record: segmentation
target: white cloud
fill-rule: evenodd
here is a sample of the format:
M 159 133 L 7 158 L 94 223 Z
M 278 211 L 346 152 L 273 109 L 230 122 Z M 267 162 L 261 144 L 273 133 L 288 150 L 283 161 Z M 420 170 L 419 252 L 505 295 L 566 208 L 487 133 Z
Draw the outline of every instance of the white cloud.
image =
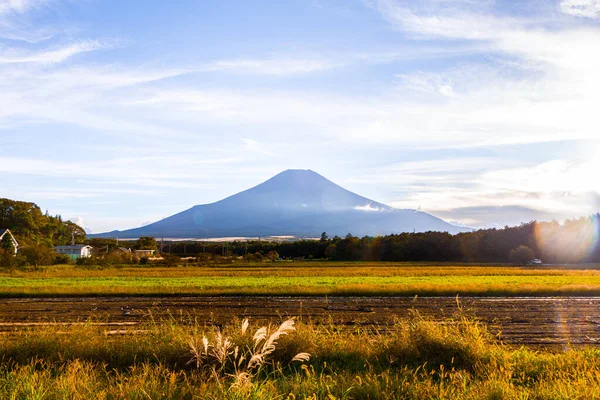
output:
M 560 9 L 563 13 L 579 17 L 596 18 L 600 17 L 600 0 L 562 0 L 560 3 Z
M 24 13 L 48 3 L 48 0 L 0 0 L 0 15 L 11 13 Z
M 8 157 L 0 156 L 0 172 L 9 175 L 33 175 L 51 177 L 59 177 L 101 180 L 105 184 L 118 184 L 153 187 L 158 188 L 205 188 L 210 187 L 198 181 L 198 170 L 214 164 L 221 166 L 238 162 L 239 158 L 197 159 L 192 154 L 185 157 L 179 156 L 168 157 L 142 158 L 138 160 L 130 158 L 123 164 L 120 160 L 92 161 L 86 162 L 81 160 L 71 161 L 59 161 L 43 159 Z M 93 197 L 97 195 L 96 191 L 86 191 L 68 192 L 58 190 L 51 192 L 46 192 L 46 197 L 61 195 L 65 197 Z M 169 166 L 158 170 L 154 170 L 156 165 Z M 43 195 L 42 191 L 37 193 Z
M 375 212 L 384 211 L 386 210 L 379 207 L 374 207 L 370 204 L 372 203 L 369 203 L 363 206 L 355 206 L 354 209 L 360 211 L 371 212 Z
M 345 65 L 344 63 L 323 59 L 276 58 L 278 59 L 240 59 L 216 61 L 196 69 L 198 71 L 228 71 L 233 73 L 266 75 L 273 76 L 281 76 L 306 74 L 334 69 Z
M 510 208 L 520 207 L 524 209 L 536 210 L 545 215 L 552 215 L 558 218 L 574 217 L 598 212 L 600 187 L 594 178 L 600 167 L 600 158 L 595 156 L 583 161 L 556 160 L 527 166 L 509 167 L 499 165 L 495 168 L 481 170 L 473 169 L 475 173 L 469 181 L 466 187 L 459 188 L 452 179 L 444 179 L 444 175 L 434 177 L 442 179 L 434 180 L 420 179 L 407 182 L 405 188 L 410 192 L 402 200 L 390 201 L 390 205 L 400 208 L 421 208 L 426 211 L 442 215 L 449 219 L 459 220 L 472 226 L 480 226 L 478 218 L 473 217 L 459 218 L 470 213 L 467 209 L 472 209 L 471 213 L 475 214 L 479 212 L 490 214 L 494 208 Z
M 594 178 L 600 169 L 600 159 L 596 158 L 582 162 L 577 162 L 562 160 L 555 160 L 543 163 L 530 168 L 502 169 L 491 171 L 483 175 L 481 179 L 487 186 L 503 190 L 527 191 L 541 193 L 551 191 L 567 193 L 593 191 L 600 192 L 600 183 Z
M 69 187 L 57 189 L 56 187 L 50 187 L 46 188 L 42 187 L 20 187 L 19 191 L 23 193 L 27 198 L 31 198 L 43 200 L 53 199 L 51 200 L 77 199 L 103 197 L 110 195 L 124 195 L 128 194 L 145 195 L 157 195 L 156 189 L 149 189 L 145 190 L 128 187 L 110 188 L 88 188 L 81 186 L 83 187 Z M 107 202 L 100 202 L 103 204 L 107 204 Z
M 270 156 L 274 156 L 276 154 L 269 150 L 270 146 L 260 143 L 255 140 L 246 138 L 241 138 L 241 140 L 245 143 L 246 147 L 246 151 L 254 152 L 257 153 Z
M 486 46 L 488 58 L 461 63 L 435 72 L 425 70 L 400 73 L 397 99 L 382 99 L 381 113 L 376 117 L 364 119 L 354 118 L 350 130 L 346 126 L 340 127 L 345 138 L 379 144 L 389 143 L 422 148 L 451 148 L 484 147 L 554 141 L 597 138 L 594 107 L 600 100 L 600 54 L 597 49 L 600 38 L 600 29 L 557 25 L 550 30 L 544 16 L 535 18 L 505 17 L 481 11 L 477 3 L 448 3 L 441 7 L 436 1 L 433 8 L 419 7 L 419 3 L 408 3 L 389 0 L 371 2 L 385 19 L 395 27 L 414 36 L 417 40 L 428 39 L 447 40 L 449 48 L 464 43 L 479 43 Z
M 70 219 L 70 221 L 85 229 L 86 227 L 83 217 L 79 216 L 77 216 L 75 217 Z
M 41 26 L 30 21 L 28 14 L 34 11 L 42 9 L 52 2 L 52 0 L 0 0 L 0 39 L 6 39 L 28 43 L 36 43 L 47 40 L 53 37 L 56 32 L 54 27 Z
M 0 49 L 0 63 L 9 63 L 13 64 L 18 63 L 59 63 L 79 54 L 105 48 L 108 46 L 97 41 L 81 41 L 83 42 L 74 43 L 64 47 L 35 53 L 25 54 L 9 54 L 12 53 L 19 53 L 14 51 L 8 51 Z

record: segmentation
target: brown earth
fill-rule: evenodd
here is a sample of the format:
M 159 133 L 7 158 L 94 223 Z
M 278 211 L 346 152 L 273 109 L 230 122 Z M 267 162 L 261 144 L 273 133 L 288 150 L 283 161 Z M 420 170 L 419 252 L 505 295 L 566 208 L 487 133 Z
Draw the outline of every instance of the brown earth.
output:
M 330 323 L 351 328 L 356 326 L 369 327 L 384 331 L 388 330 L 395 319 L 407 317 L 414 308 L 424 316 L 445 317 L 454 315 L 458 310 L 456 299 L 445 297 L 432 298 L 380 297 L 172 297 L 163 298 L 143 297 L 122 297 L 92 298 L 81 297 L 77 298 L 52 298 L 0 299 L 0 332 L 8 332 L 38 325 L 87 322 L 91 321 L 107 327 L 107 331 L 121 333 L 124 328 L 138 330 L 141 324 L 151 318 L 158 320 L 171 316 L 177 319 L 195 320 L 201 324 L 224 325 L 238 318 L 249 317 L 255 324 L 294 316 L 317 323 Z M 553 298 L 460 298 L 460 306 L 465 314 L 476 317 L 488 324 L 504 343 L 551 348 L 567 348 L 570 344 L 577 347 L 583 345 L 600 345 L 600 298 L 557 297 Z

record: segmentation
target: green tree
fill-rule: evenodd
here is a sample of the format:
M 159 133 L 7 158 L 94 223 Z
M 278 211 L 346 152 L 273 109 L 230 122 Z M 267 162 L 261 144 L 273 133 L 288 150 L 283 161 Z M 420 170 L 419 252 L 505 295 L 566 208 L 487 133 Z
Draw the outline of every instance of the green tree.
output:
M 139 250 L 157 250 L 157 243 L 154 237 L 146 236 L 142 236 L 136 241 L 134 245 L 134 249 Z
M 522 265 L 534 259 L 535 257 L 533 250 L 527 246 L 521 245 L 516 248 L 510 251 L 509 258 L 511 262 L 515 264 Z
M 0 248 L 5 252 L 14 255 L 15 253 L 15 249 L 13 241 L 11 235 L 7 232 L 2 238 L 0 242 Z
M 12 267 L 15 262 L 15 248 L 11 237 L 9 233 L 5 234 L 0 242 L 0 267 Z
M 36 271 L 40 265 L 47 265 L 51 263 L 54 259 L 55 255 L 53 251 L 49 248 L 43 245 L 30 245 L 19 251 L 26 259 L 29 264 L 33 265 Z
M 64 241 L 70 244 L 84 243 L 87 238 L 86 233 L 84 229 L 78 225 L 70 221 L 66 221 L 62 223 L 61 231 L 62 231 L 64 237 Z
M 165 253 L 161 256 L 163 257 L 163 261 L 162 262 L 165 266 L 170 267 L 175 267 L 181 264 L 182 261 L 180 257 L 176 255 L 172 254 Z
M 326 232 L 322 232 L 320 239 L 320 242 L 323 243 L 327 242 L 329 238 L 328 237 L 327 233 Z
M 330 244 L 325 250 L 325 256 L 330 259 L 335 257 L 336 253 L 336 245 L 334 244 Z
M 26 246 L 30 244 L 39 244 L 43 243 L 50 247 L 54 245 L 65 245 L 71 243 L 73 238 L 79 243 L 83 242 L 86 238 L 85 231 L 75 223 L 68 221 L 63 221 L 60 216 L 52 216 L 47 213 L 43 214 L 41 210 L 35 203 L 17 201 L 4 198 L 0 198 L 0 228 L 8 228 L 19 240 L 20 246 Z
M 14 263 L 14 254 L 13 252 L 9 252 L 0 248 L 0 267 L 7 268 L 13 267 Z
M 268 252 L 266 256 L 269 260 L 274 262 L 275 261 L 279 258 L 279 255 L 276 251 L 272 250 Z

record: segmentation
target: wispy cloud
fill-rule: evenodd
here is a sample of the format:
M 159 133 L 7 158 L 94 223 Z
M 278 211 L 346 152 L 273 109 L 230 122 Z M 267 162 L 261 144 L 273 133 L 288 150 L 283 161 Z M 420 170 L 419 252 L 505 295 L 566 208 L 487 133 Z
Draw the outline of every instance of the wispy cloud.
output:
M 440 180 L 428 180 L 427 176 L 413 177 L 404 183 L 409 192 L 402 200 L 390 201 L 391 205 L 401 208 L 420 208 L 446 218 L 475 226 L 490 226 L 490 223 L 504 211 L 507 215 L 519 208 L 516 218 L 522 218 L 521 211 L 530 210 L 531 220 L 535 216 L 550 215 L 558 219 L 581 216 L 590 213 L 597 212 L 599 186 L 592 182 L 591 178 L 599 168 L 599 158 L 595 156 L 583 161 L 555 160 L 536 164 L 518 167 L 497 166 L 480 169 L 470 169 L 470 179 L 462 185 L 457 185 L 457 181 L 448 178 L 447 174 L 433 175 Z
M 100 179 L 105 183 L 169 188 L 186 187 L 204 188 L 208 186 L 198 182 L 198 176 L 196 168 L 213 164 L 221 165 L 236 163 L 240 159 L 234 158 L 206 159 L 199 159 L 191 157 L 166 157 L 142 158 L 138 160 L 130 158 L 123 162 L 119 160 L 92 161 L 86 162 L 78 161 L 59 161 L 55 160 L 11 157 L 0 157 L 0 172 L 12 175 L 34 175 L 50 177 L 58 177 L 88 179 Z M 153 170 L 152 165 L 170 165 L 158 171 Z M 188 172 L 182 172 L 185 168 Z
M 224 71 L 242 74 L 251 74 L 276 76 L 299 75 L 330 70 L 346 65 L 343 63 L 325 59 L 310 59 L 288 58 L 277 58 L 275 59 L 240 59 L 216 61 L 200 67 L 195 70 L 200 71 Z
M 596 19 L 596 18 L 600 17 L 600 0 L 562 0 L 560 3 L 560 9 L 563 13 L 579 17 L 583 17 Z
M 248 151 L 253 152 L 270 156 L 274 156 L 274 153 L 270 151 L 266 145 L 260 143 L 255 140 L 247 138 L 241 138 L 241 140 L 245 143 L 247 152 Z
M 40 10 L 48 6 L 54 0 L 2 0 L 0 3 L 0 39 L 8 39 L 12 41 L 17 41 L 29 43 L 37 43 L 52 38 L 55 34 L 54 29 L 49 27 L 43 27 L 32 23 L 28 18 L 28 14 L 35 11 Z
M 21 63 L 60 63 L 76 55 L 100 49 L 109 47 L 109 46 L 98 41 L 82 41 L 59 48 L 34 53 L 22 54 L 18 51 L 12 50 L 8 50 L 0 48 L 0 63 L 6 63 L 10 64 Z
M 483 43 L 488 51 L 488 58 L 472 60 L 437 71 L 423 70 L 406 72 L 398 75 L 399 92 L 403 98 L 382 108 L 386 116 L 356 123 L 345 135 L 358 141 L 368 138 L 372 142 L 435 148 L 484 147 L 577 139 L 596 138 L 593 105 L 600 101 L 600 55 L 594 50 L 600 40 L 600 29 L 575 27 L 557 22 L 543 16 L 525 18 L 495 14 L 475 2 L 446 3 L 429 8 L 419 4 L 387 0 L 369 2 L 391 26 L 414 36 L 415 40 L 446 40 L 450 48 L 459 43 Z
M 0 15 L 12 13 L 24 13 L 29 11 L 40 7 L 48 3 L 48 0 L 2 0 L 0 3 Z

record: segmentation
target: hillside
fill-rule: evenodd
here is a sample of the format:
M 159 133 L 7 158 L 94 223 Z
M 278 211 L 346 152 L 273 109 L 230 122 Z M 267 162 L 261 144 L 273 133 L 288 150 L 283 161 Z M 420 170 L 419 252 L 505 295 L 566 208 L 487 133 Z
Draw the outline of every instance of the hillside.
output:
M 77 243 L 84 241 L 86 237 L 85 231 L 81 227 L 70 221 L 63 221 L 60 216 L 52 216 L 47 213 L 42 213 L 41 209 L 34 203 L 18 201 L 4 198 L 0 198 L 0 229 L 7 228 L 11 231 L 21 246 L 30 244 L 63 245 L 70 243 L 73 234 Z

